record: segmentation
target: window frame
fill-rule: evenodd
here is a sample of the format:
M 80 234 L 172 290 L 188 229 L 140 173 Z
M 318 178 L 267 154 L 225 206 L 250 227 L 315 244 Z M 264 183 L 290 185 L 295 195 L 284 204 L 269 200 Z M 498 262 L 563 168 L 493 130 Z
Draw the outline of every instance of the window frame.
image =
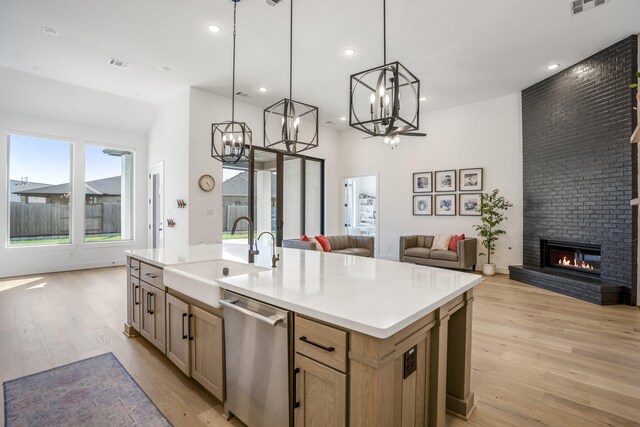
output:
M 4 245 L 4 249 L 12 249 L 55 248 L 68 248 L 75 244 L 74 234 L 73 232 L 75 224 L 73 212 L 74 200 L 73 194 L 75 190 L 74 179 L 75 167 L 74 169 L 76 142 L 74 138 L 60 136 L 49 134 L 10 129 L 6 129 L 6 161 L 7 175 L 6 187 L 7 191 L 6 200 L 6 218 L 5 227 L 6 233 Z M 11 174 L 11 136 L 19 136 L 42 139 L 53 140 L 70 144 L 69 145 L 69 241 L 64 243 L 31 244 L 11 245 L 11 215 L 10 217 L 11 204 L 10 200 L 11 194 L 10 190 Z

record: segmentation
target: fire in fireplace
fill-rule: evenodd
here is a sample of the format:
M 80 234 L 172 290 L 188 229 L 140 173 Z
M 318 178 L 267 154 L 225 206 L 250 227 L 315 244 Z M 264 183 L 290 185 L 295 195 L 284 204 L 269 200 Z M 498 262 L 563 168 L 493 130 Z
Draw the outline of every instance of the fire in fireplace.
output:
M 566 271 L 596 275 L 600 276 L 601 264 L 601 247 L 597 245 L 567 242 L 541 240 L 541 266 L 563 269 Z

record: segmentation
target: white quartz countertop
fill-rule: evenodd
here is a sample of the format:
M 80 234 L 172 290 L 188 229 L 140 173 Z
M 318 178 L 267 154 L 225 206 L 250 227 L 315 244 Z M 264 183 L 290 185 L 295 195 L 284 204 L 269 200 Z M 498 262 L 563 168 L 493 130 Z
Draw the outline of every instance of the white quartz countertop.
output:
M 257 273 L 218 279 L 221 288 L 348 329 L 379 338 L 386 338 L 401 330 L 480 283 L 484 279 L 480 275 L 378 259 L 285 248 L 278 248 L 281 258 L 277 268 Z M 247 262 L 247 246 L 230 243 L 193 246 L 182 249 L 163 249 L 126 251 L 131 254 L 161 267 L 185 263 L 217 259 L 224 259 L 237 262 Z M 267 246 L 260 246 L 260 255 L 256 256 L 256 265 L 270 268 L 271 248 Z

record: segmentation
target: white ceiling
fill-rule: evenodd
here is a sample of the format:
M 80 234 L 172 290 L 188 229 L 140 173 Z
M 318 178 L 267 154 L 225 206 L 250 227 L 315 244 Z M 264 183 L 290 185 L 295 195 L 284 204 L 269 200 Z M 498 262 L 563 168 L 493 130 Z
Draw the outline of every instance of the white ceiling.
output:
M 0 65 L 22 71 L 154 104 L 160 104 L 186 86 L 196 86 L 226 96 L 231 94 L 231 39 L 233 2 L 228 0 L 0 0 Z M 640 0 L 613 0 L 602 6 L 572 17 L 568 0 L 496 0 L 474 1 L 428 0 L 387 0 L 388 61 L 399 60 L 422 81 L 422 93 L 430 99 L 422 105 L 425 110 L 436 110 L 517 92 L 629 35 L 640 33 Z M 382 0 L 299 0 L 294 3 L 294 99 L 319 106 L 321 122 L 337 122 L 336 128 L 346 127 L 338 118 L 348 115 L 349 75 L 382 64 Z M 264 107 L 288 95 L 288 34 L 289 2 L 285 0 L 276 7 L 268 6 L 264 0 L 243 0 L 238 5 L 238 35 L 236 88 L 251 95 L 240 100 Z M 130 68 L 124 71 L 106 63 L 110 57 L 130 62 Z M 206 29 L 212 23 L 222 26 L 222 31 L 214 35 Z M 60 35 L 53 37 L 41 31 L 42 26 L 54 28 Z M 553 72 L 546 70 L 546 64 L 561 63 L 560 69 Z M 356 49 L 356 55 L 347 58 L 342 52 L 348 47 Z M 256 90 L 261 86 L 269 88 L 265 95 Z M 160 71 L 159 66 L 169 67 L 170 71 Z

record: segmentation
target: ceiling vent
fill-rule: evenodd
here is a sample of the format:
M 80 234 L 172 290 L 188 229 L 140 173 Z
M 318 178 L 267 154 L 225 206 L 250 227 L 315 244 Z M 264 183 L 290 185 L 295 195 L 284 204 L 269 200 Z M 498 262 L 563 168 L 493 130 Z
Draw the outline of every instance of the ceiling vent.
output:
M 236 96 L 243 97 L 250 97 L 250 95 L 244 92 L 240 91 L 239 91 L 235 93 Z
M 570 5 L 572 12 L 574 15 L 578 13 L 586 11 L 609 2 L 609 0 L 574 0 L 570 1 Z
M 112 58 L 110 58 L 108 62 L 109 64 L 120 68 L 125 69 L 129 68 L 130 64 L 124 61 Z

